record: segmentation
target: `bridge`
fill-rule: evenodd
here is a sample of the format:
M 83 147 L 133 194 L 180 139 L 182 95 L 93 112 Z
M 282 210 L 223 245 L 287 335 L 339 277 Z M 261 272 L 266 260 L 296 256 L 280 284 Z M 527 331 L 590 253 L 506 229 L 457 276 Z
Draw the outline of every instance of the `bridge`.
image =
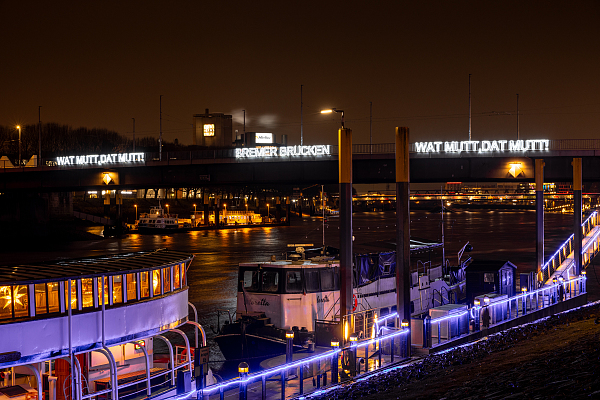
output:
M 293 186 L 306 186 L 314 184 L 333 184 L 338 182 L 337 146 L 327 146 L 327 152 L 319 146 L 284 146 L 271 151 L 254 152 L 254 157 L 241 156 L 240 149 L 207 150 L 186 152 L 164 152 L 161 161 L 157 153 L 135 153 L 62 157 L 42 160 L 39 166 L 23 166 L 12 169 L 9 161 L 0 161 L 0 192 L 51 192 L 110 189 L 176 188 L 255 185 L 265 187 L 283 187 L 290 191 Z M 416 143 L 411 144 L 410 164 L 410 181 L 414 183 L 459 181 L 464 182 L 532 182 L 534 178 L 534 159 L 543 158 L 545 162 L 545 180 L 552 182 L 571 182 L 571 162 L 573 157 L 581 157 L 583 162 L 583 181 L 600 181 L 600 140 L 550 140 L 542 146 L 524 144 L 516 149 L 490 150 L 493 142 L 486 147 L 481 143 L 477 150 L 460 144 L 476 142 L 448 142 L 448 151 L 443 151 L 445 143 L 432 141 L 425 145 Z M 395 183 L 395 148 L 393 143 L 368 145 L 360 144 L 353 145 L 353 183 Z M 320 151 L 301 150 L 315 147 Z

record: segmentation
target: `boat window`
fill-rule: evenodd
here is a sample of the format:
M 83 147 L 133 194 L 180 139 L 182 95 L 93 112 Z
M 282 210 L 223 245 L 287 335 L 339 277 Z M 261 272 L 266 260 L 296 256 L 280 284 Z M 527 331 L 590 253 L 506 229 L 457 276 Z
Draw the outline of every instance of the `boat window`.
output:
M 309 270 L 305 268 L 304 273 L 306 291 L 310 293 L 313 292 L 320 292 L 320 281 L 319 270 L 315 269 Z
M 48 309 L 50 313 L 56 312 L 60 312 L 59 289 L 59 282 L 47 282 L 48 292 Z
M 102 282 L 104 282 L 104 304 L 105 306 L 109 305 L 109 293 L 108 282 L 106 278 L 107 277 L 98 277 L 97 280 L 98 299 L 98 303 L 99 307 L 101 307 L 103 303 L 102 302 Z
M 173 285 L 174 289 L 175 290 L 180 288 L 180 270 L 181 266 L 180 264 L 176 264 L 173 269 L 174 273 Z
M 258 270 L 245 270 L 243 273 L 243 286 L 244 290 L 251 291 L 257 291 L 259 290 L 258 279 Z
M 135 273 L 131 273 L 126 275 L 126 277 L 127 297 L 128 301 L 135 301 L 137 298 L 137 286 L 136 275 Z
M 286 273 L 286 293 L 299 293 L 303 291 L 302 281 L 301 276 L 301 271 L 292 271 L 288 270 Z
M 145 298 L 149 297 L 150 293 L 149 292 L 149 277 L 148 279 L 149 271 L 145 271 L 140 273 L 141 277 L 141 298 Z
M 76 280 L 71 280 L 71 310 L 76 310 L 78 309 L 77 300 L 77 287 Z M 68 298 L 68 285 L 69 287 L 68 281 L 64 281 L 65 310 L 68 312 L 69 307 Z
M 122 275 L 115 275 L 112 277 L 113 281 L 113 304 L 123 303 L 123 288 Z
M 339 290 L 339 268 L 328 268 L 320 270 L 321 284 L 321 290 L 326 291 Z
M 93 281 L 93 278 L 81 279 L 82 285 L 82 307 L 85 308 L 90 307 L 94 307 Z
M 171 291 L 171 269 L 172 268 L 168 267 L 163 269 L 163 293 L 166 293 Z
M 262 271 L 262 291 L 267 292 L 278 292 L 278 280 L 279 272 L 275 271 Z
M 12 318 L 12 290 L 11 286 L 0 286 L 0 319 Z
M 185 263 L 182 263 L 181 266 L 181 278 L 182 276 L 181 283 L 182 281 L 181 285 L 182 287 L 186 286 L 187 282 L 186 270 L 186 266 Z
M 36 315 L 43 314 L 47 313 L 47 302 L 46 283 L 40 284 L 35 284 L 34 291 L 35 289 L 35 297 Z
M 0 319 L 11 318 L 13 317 L 13 311 L 16 318 L 29 316 L 28 307 L 28 285 L 15 285 L 13 286 L 0 286 Z
M 153 295 L 156 296 L 161 294 L 161 284 L 160 269 L 157 269 L 152 271 L 152 279 L 153 291 Z

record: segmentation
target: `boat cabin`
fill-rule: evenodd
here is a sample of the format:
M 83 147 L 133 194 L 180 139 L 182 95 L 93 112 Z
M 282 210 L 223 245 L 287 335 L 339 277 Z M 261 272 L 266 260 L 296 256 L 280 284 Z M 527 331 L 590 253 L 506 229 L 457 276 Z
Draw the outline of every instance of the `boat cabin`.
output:
M 6 379 L 0 381 L 0 393 L 18 393 L 28 398 L 81 399 L 84 394 L 96 393 L 98 397 L 126 399 L 144 394 L 155 397 L 174 388 L 176 371 L 192 370 L 191 358 L 177 353 L 177 348 L 169 343 L 168 334 L 181 336 L 179 327 L 189 323 L 200 329 L 196 322 L 188 322 L 188 296 L 187 271 L 193 258 L 191 254 L 163 249 L 154 251 L 130 253 L 99 257 L 67 260 L 29 265 L 0 266 L 0 371 Z M 155 352 L 154 340 L 167 343 L 167 361 L 160 360 Z M 192 354 L 187 336 L 184 340 L 187 355 Z

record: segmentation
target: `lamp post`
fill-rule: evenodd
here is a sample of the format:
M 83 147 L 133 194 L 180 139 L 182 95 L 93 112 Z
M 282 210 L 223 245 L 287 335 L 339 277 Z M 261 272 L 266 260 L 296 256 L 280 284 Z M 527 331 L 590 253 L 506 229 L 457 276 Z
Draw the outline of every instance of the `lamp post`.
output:
M 169 215 L 169 205 L 167 204 L 165 205 L 167 209 L 167 215 Z
M 18 160 L 17 160 L 19 167 L 21 164 L 21 127 L 22 126 L 18 125 L 15 127 L 17 128 L 19 133 L 18 140 Z
M 269 221 L 270 215 L 270 206 L 268 202 L 267 205 L 267 210 L 268 208 L 267 217 L 267 222 Z
M 135 219 L 137 222 L 138 218 L 138 208 L 137 204 L 134 205 L 135 209 L 135 217 L 136 215 Z
M 341 127 L 344 128 L 344 112 L 343 110 L 339 110 L 335 108 L 330 108 L 332 109 L 325 109 L 321 110 L 321 114 L 327 114 L 335 112 L 336 113 L 341 113 Z

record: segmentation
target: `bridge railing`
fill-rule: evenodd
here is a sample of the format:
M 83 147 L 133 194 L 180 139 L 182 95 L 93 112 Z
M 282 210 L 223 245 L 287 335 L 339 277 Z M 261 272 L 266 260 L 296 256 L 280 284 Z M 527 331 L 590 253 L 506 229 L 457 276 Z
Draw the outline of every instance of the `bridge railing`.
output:
M 197 391 L 199 398 L 207 399 L 222 399 L 238 395 L 240 399 L 289 398 L 309 393 L 316 390 L 321 390 L 327 386 L 329 382 L 335 384 L 367 372 L 376 370 L 406 358 L 408 341 L 404 340 L 411 331 L 407 328 L 395 328 L 379 327 L 376 337 L 354 341 L 342 348 L 335 347 L 325 352 L 290 362 L 259 372 L 249 373 L 246 366 L 240 368 L 240 376 L 205 388 Z M 395 313 L 394 318 L 398 319 Z
M 559 248 L 541 268 L 542 281 L 547 281 L 569 256 L 573 252 L 574 240 L 574 234 L 572 234 Z M 598 225 L 599 219 L 598 212 L 595 211 L 581 224 L 583 237 L 587 236 L 594 227 Z M 582 248 L 582 253 L 586 253 L 585 252 Z
M 550 284 L 529 292 L 524 292 L 509 298 L 500 299 L 484 306 L 476 305 L 467 310 L 463 310 L 440 317 L 432 319 L 428 316 L 423 320 L 423 339 L 422 344 L 423 348 L 433 348 L 444 343 L 451 342 L 464 335 L 479 331 L 495 324 L 502 323 L 550 306 L 562 301 L 576 297 L 586 292 L 586 275 L 584 275 Z M 489 320 L 484 320 L 486 309 Z

